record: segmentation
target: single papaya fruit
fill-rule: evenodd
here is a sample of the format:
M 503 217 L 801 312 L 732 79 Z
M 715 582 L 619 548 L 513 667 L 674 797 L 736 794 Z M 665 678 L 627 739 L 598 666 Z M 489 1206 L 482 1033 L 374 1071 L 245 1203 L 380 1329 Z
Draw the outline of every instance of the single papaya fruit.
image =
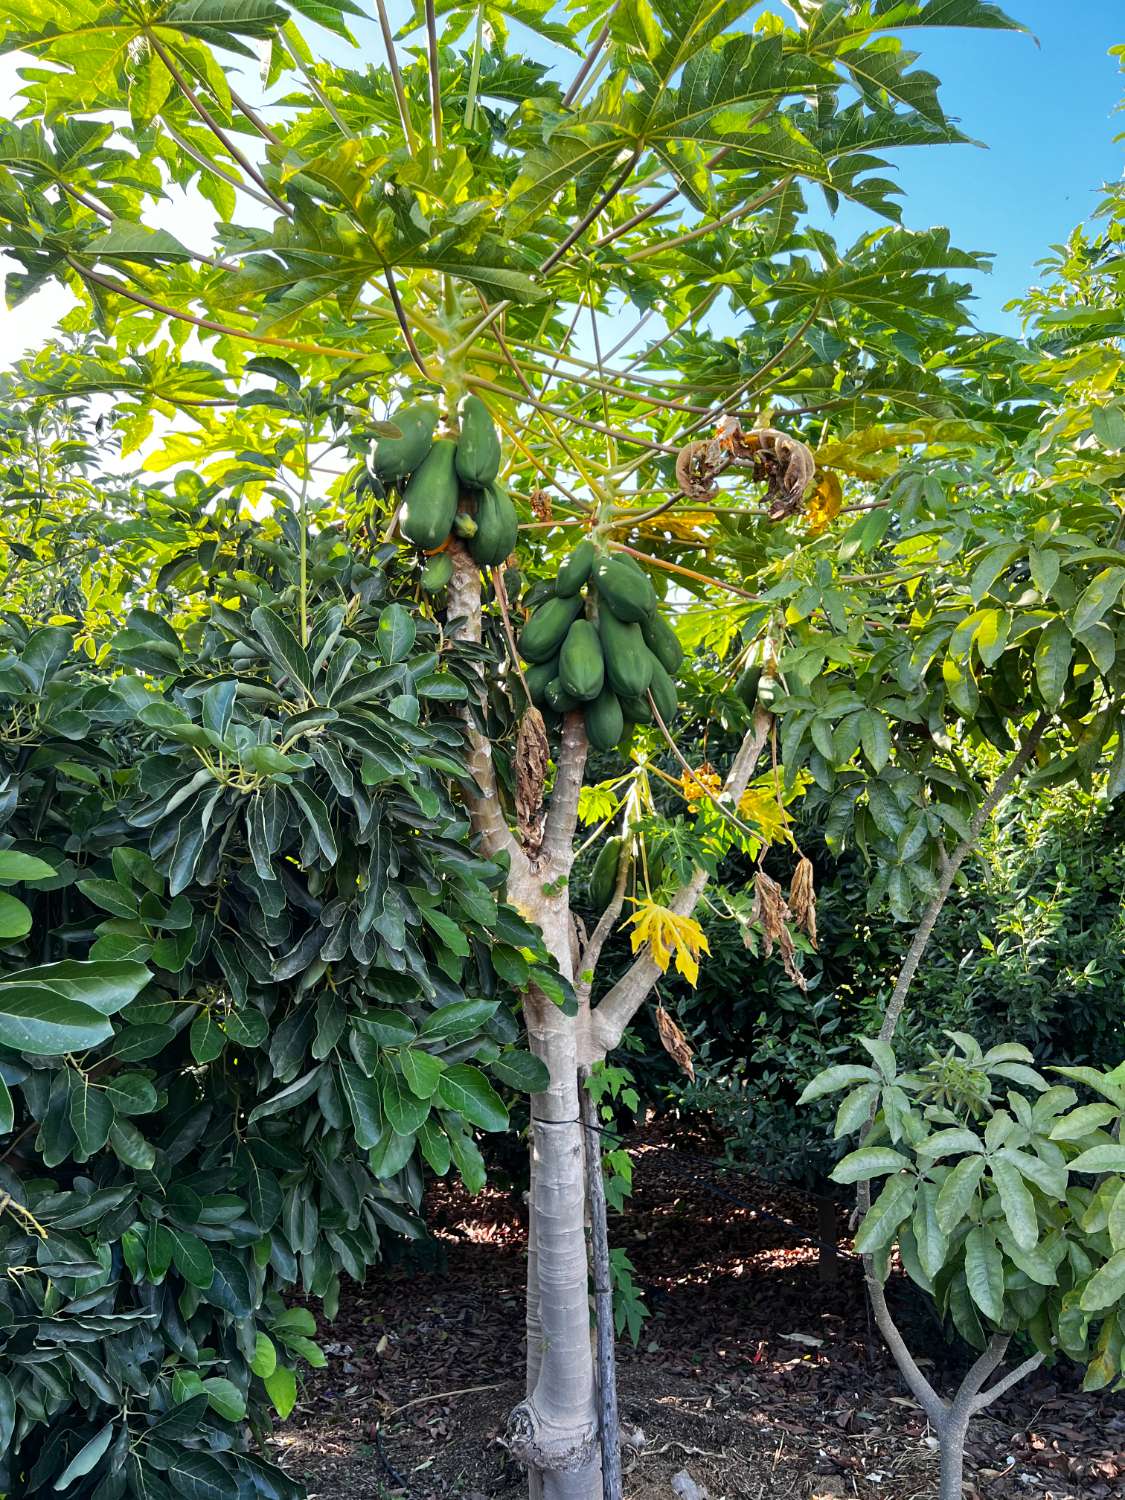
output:
M 611 836 L 604 841 L 595 861 L 589 882 L 590 909 L 600 915 L 609 905 L 616 889 L 623 849 L 623 839 L 619 836 Z
M 420 402 L 399 408 L 390 420 L 399 428 L 401 436 L 397 438 L 378 438 L 371 447 L 370 466 L 375 475 L 385 483 L 396 483 L 415 471 L 425 459 L 430 450 L 439 417 L 438 407 L 431 402 Z
M 568 694 L 557 677 L 548 682 L 544 695 L 547 703 L 557 714 L 564 714 L 573 711 L 581 706 L 579 700 Z
M 587 538 L 581 541 L 561 563 L 555 582 L 556 593 L 561 597 L 570 597 L 577 593 L 588 580 L 595 561 L 596 554 L 593 542 Z
M 546 688 L 551 681 L 558 676 L 558 657 L 554 657 L 546 662 L 527 666 L 524 674 L 528 693 L 533 704 L 542 708 L 546 702 Z
M 675 684 L 660 662 L 653 656 L 649 691 L 661 719 L 666 726 L 670 725 L 678 710 L 678 705 Z
M 607 609 L 622 623 L 639 623 L 655 610 L 657 601 L 651 582 L 638 567 L 630 567 L 619 557 L 605 557 L 598 560 L 592 568 L 592 577 L 600 599 Z
M 737 697 L 747 709 L 753 710 L 757 703 L 758 686 L 762 673 L 761 667 L 756 664 L 750 664 L 745 667 L 736 682 L 735 691 Z
M 568 695 L 583 702 L 594 700 L 602 690 L 605 672 L 603 655 L 597 631 L 590 621 L 577 617 L 570 627 L 560 652 L 559 680 Z
M 515 547 L 518 531 L 518 520 L 515 508 L 505 488 L 497 483 L 488 483 L 481 492 L 477 504 L 476 517 L 477 529 L 469 544 L 470 553 L 481 568 L 495 567 L 505 561 Z
M 457 511 L 459 494 L 454 465 L 456 446 L 450 439 L 438 439 L 431 447 L 428 454 L 413 474 L 404 491 L 400 517 L 400 530 L 407 540 L 426 550 L 438 547 L 449 536 Z
M 519 639 L 519 650 L 524 659 L 533 663 L 543 662 L 556 655 L 560 650 L 571 625 L 582 610 L 583 600 L 579 597 L 567 599 L 548 598 L 532 615 L 524 627 Z
M 653 657 L 645 644 L 639 623 L 624 623 L 609 609 L 600 611 L 598 624 L 608 684 L 621 697 L 643 697 L 651 681 Z
M 646 645 L 670 677 L 675 678 L 682 666 L 684 654 L 683 649 L 673 629 L 657 610 L 640 621 Z
M 466 485 L 475 488 L 482 488 L 495 480 L 499 469 L 501 454 L 500 440 L 487 408 L 481 398 L 473 394 L 464 396 L 458 407 L 459 432 L 456 465 L 458 478 Z
M 606 686 L 595 699 L 585 705 L 585 721 L 587 737 L 592 748 L 601 751 L 610 751 L 618 744 L 624 731 L 624 716 L 619 700 L 612 690 Z
M 478 529 L 477 519 L 467 511 L 459 510 L 456 514 L 452 528 L 453 532 L 458 538 L 467 540 L 474 537 Z
M 422 590 L 427 593 L 436 594 L 446 587 L 452 577 L 453 561 L 451 554 L 446 550 L 429 559 L 422 573 L 420 583 Z
M 625 720 L 633 725 L 653 723 L 651 709 L 647 697 L 633 696 L 624 696 L 619 700 Z

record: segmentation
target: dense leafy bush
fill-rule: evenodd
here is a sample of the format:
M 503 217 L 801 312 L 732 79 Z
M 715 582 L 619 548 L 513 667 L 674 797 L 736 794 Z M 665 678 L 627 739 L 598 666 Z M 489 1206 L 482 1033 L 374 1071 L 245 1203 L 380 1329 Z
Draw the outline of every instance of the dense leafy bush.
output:
M 543 1068 L 518 1047 L 509 986 L 529 979 L 566 998 L 532 928 L 496 898 L 502 868 L 471 854 L 447 787 L 465 775 L 457 707 L 466 697 L 473 648 L 451 649 L 394 594 L 385 553 L 364 564 L 328 529 L 300 548 L 292 512 L 253 528 L 204 494 L 179 517 L 196 541 L 178 564 L 181 592 L 148 590 L 107 649 L 74 650 L 81 623 L 44 625 L 7 614 L 0 649 L 0 1124 L 10 1135 L 0 1171 L 0 1490 L 14 1500 L 57 1487 L 76 1497 L 289 1497 L 297 1488 L 247 1443 L 293 1406 L 301 1366 L 320 1361 L 311 1315 L 283 1302 L 289 1288 L 322 1300 L 331 1316 L 343 1274 L 361 1280 L 387 1235 L 417 1234 L 423 1162 L 479 1185 L 483 1168 L 473 1132 L 504 1128 L 507 1110 L 482 1068 L 518 1088 L 539 1082 Z

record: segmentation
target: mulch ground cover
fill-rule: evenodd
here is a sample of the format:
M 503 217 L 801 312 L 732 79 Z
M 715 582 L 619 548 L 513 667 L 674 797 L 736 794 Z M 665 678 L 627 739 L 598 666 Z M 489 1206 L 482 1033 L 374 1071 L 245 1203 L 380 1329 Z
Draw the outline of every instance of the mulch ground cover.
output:
M 738 1174 L 716 1172 L 652 1127 L 635 1136 L 635 1192 L 626 1214 L 611 1221 L 611 1239 L 629 1255 L 651 1313 L 636 1347 L 624 1342 L 619 1351 L 620 1413 L 636 1445 L 627 1451 L 626 1500 L 672 1500 L 671 1477 L 684 1469 L 715 1500 L 800 1500 L 844 1496 L 905 1500 L 936 1495 L 936 1445 L 927 1422 L 868 1326 L 858 1266 L 845 1256 L 833 1283 L 823 1281 L 817 1248 L 777 1221 L 783 1217 L 815 1238 L 816 1211 L 807 1196 Z M 490 1188 L 476 1198 L 439 1182 L 426 1202 L 432 1240 L 343 1297 L 339 1318 L 321 1331 L 329 1363 L 307 1381 L 298 1410 L 277 1441 L 278 1458 L 321 1500 L 368 1500 L 400 1494 L 414 1500 L 517 1500 L 526 1481 L 501 1444 L 508 1410 L 521 1396 L 526 1219 L 519 1196 Z M 968 1449 L 965 1491 L 970 1500 L 1104 1500 L 1125 1495 L 1125 1397 L 1079 1392 L 1074 1368 L 1062 1363 L 1025 1381 L 975 1422 Z M 945 1390 L 955 1383 L 964 1364 L 904 1285 L 895 1298 L 913 1349 L 928 1356 L 927 1373 Z

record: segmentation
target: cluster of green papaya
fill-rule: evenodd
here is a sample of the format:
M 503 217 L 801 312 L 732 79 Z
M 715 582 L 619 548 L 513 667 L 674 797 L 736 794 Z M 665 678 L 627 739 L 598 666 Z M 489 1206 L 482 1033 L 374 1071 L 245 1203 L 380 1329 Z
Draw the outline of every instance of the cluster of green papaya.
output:
M 561 714 L 582 708 L 590 745 L 599 750 L 611 750 L 624 736 L 627 724 L 653 722 L 649 694 L 664 725 L 671 723 L 678 706 L 674 679 L 682 664 L 683 652 L 673 630 L 658 613 L 656 594 L 646 573 L 629 556 L 602 552 L 591 539 L 583 539 L 564 560 L 553 584 L 536 585 L 534 601 L 537 605 L 523 629 L 518 646 L 528 666 L 525 676 L 533 702 Z
M 422 588 L 436 593 L 449 582 L 453 562 L 447 552 L 438 552 L 453 533 L 465 540 L 474 559 L 481 568 L 497 567 L 515 548 L 518 527 L 515 507 L 505 488 L 497 480 L 501 456 L 500 438 L 481 398 L 471 394 L 463 397 L 458 409 L 459 438 L 434 437 L 440 414 L 432 402 L 419 402 L 398 409 L 393 420 L 401 435 L 395 438 L 379 438 L 373 447 L 369 466 L 384 488 L 394 487 L 401 496 L 399 527 L 404 538 L 426 552 L 435 553 L 423 572 Z

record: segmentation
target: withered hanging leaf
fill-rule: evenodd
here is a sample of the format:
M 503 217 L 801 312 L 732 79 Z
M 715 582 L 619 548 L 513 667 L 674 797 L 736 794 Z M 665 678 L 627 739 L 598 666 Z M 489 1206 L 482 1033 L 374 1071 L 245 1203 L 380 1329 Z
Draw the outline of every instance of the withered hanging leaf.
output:
M 538 709 L 531 705 L 525 712 L 520 722 L 514 762 L 517 823 L 522 843 L 529 854 L 537 854 L 541 846 L 544 832 L 543 797 L 549 757 L 547 737 L 544 721 Z
M 803 993 L 807 991 L 807 983 L 796 964 L 796 952 L 788 924 L 794 919 L 779 884 L 759 869 L 754 876 L 754 899 L 750 915 L 751 924 L 757 923 L 762 933 L 765 956 L 770 956 L 776 942 L 787 976 Z
M 817 947 L 816 902 L 813 865 L 807 857 L 802 856 L 797 865 L 792 878 L 788 903 L 794 920 L 807 935 L 814 949 Z
M 657 1027 L 662 1045 L 693 1083 L 695 1078 L 692 1049 L 676 1023 L 663 1006 L 658 1005 L 655 1012 Z
M 716 478 L 731 464 L 750 464 L 754 478 L 767 484 L 765 499 L 768 519 L 776 522 L 801 511 L 804 494 L 814 477 L 816 465 L 812 453 L 805 444 L 775 429 L 762 428 L 744 432 L 735 417 L 728 415 L 720 419 L 713 438 L 692 443 L 684 447 L 677 456 L 676 477 L 682 493 L 694 500 L 710 499 L 717 495 Z

